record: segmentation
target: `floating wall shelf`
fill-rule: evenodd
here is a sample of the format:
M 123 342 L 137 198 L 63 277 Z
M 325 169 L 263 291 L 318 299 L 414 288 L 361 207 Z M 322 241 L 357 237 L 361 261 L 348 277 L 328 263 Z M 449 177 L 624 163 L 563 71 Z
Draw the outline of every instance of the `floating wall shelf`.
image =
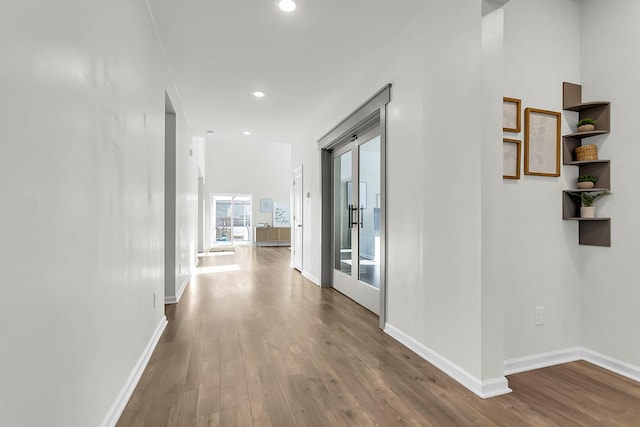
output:
M 582 103 L 582 89 L 581 85 L 563 82 L 563 110 L 579 112 L 579 120 L 590 117 L 596 121 L 595 131 L 571 133 L 563 136 L 563 164 L 579 167 L 579 175 L 589 174 L 598 177 L 597 188 L 585 190 L 569 190 L 563 191 L 563 219 L 579 221 L 579 245 L 611 246 L 611 218 L 581 218 L 579 214 L 580 204 L 569 194 L 588 191 L 607 191 L 611 190 L 610 175 L 610 160 L 597 160 L 577 161 L 575 155 L 575 149 L 582 146 L 583 139 L 599 135 L 608 134 L 610 130 L 610 103 L 603 101 Z

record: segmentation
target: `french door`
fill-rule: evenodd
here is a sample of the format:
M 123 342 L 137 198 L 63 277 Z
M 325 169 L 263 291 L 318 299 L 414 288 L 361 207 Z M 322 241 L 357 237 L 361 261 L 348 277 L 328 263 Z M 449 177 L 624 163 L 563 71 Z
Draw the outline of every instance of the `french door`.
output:
M 249 244 L 252 240 L 251 212 L 252 210 L 252 197 L 244 195 L 214 195 L 213 199 L 212 214 L 212 232 L 213 240 L 212 245 L 220 245 Z
M 380 314 L 381 252 L 380 220 L 381 198 L 381 142 L 380 129 L 377 125 L 342 145 L 332 150 L 333 234 L 333 287 L 376 314 Z

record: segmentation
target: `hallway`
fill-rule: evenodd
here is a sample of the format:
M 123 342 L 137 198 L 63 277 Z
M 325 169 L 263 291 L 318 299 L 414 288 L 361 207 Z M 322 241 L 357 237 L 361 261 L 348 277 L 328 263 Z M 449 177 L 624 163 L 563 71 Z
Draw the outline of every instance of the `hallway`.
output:
M 318 288 L 289 267 L 290 255 L 288 248 L 264 248 L 240 247 L 234 252 L 220 252 L 201 258 L 198 270 L 178 305 L 167 306 L 169 323 L 136 390 L 118 423 L 119 427 L 146 426 L 371 426 L 421 425 L 427 426 L 553 426 L 640 425 L 640 385 L 582 361 L 511 376 L 508 381 L 514 393 L 486 400 L 482 400 L 379 330 L 376 317 L 337 292 Z

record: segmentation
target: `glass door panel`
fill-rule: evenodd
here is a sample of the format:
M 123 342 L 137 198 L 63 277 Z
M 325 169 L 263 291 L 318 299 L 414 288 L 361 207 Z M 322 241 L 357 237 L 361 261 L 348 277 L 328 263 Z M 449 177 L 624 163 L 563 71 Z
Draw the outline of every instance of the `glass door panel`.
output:
M 215 215 L 213 219 L 213 245 L 249 244 L 252 240 L 252 227 L 251 222 L 252 200 L 252 196 L 226 195 L 214 195 L 213 200 L 213 211 Z
M 377 288 L 380 287 L 380 205 L 381 186 L 380 167 L 381 163 L 380 150 L 380 136 L 377 136 L 359 146 L 358 166 L 359 174 L 359 234 L 359 280 Z
M 250 239 L 251 225 L 251 202 L 250 197 L 241 197 L 235 196 L 233 202 L 233 243 L 249 243 Z
M 380 226 L 379 222 L 381 185 L 381 141 L 378 128 L 372 128 L 370 131 L 357 136 L 332 152 L 333 170 L 332 174 L 333 182 L 333 243 L 334 259 L 332 283 L 334 288 L 376 314 L 380 313 Z
M 334 159 L 334 225 L 334 268 L 346 274 L 351 275 L 352 263 L 352 235 L 351 218 L 353 202 L 353 196 L 351 191 L 352 173 L 352 151 L 348 151 Z
M 216 196 L 214 199 L 214 203 L 215 219 L 214 228 L 215 244 L 231 244 L 232 240 L 231 222 L 232 206 L 232 198 L 225 196 Z

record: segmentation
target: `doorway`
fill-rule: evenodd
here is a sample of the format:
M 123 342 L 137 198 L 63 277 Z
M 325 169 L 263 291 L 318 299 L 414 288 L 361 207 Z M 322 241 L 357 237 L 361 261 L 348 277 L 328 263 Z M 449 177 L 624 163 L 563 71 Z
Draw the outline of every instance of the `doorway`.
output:
M 321 286 L 336 289 L 379 316 L 379 327 L 384 328 L 386 317 L 386 121 L 386 106 L 390 100 L 391 85 L 387 85 L 318 141 L 318 147 L 321 151 L 322 221 Z
M 338 148 L 332 150 L 333 166 L 333 287 L 376 314 L 380 315 L 380 262 L 381 258 L 380 233 L 380 210 L 381 190 L 380 171 L 381 165 L 379 124 L 377 121 L 370 129 L 366 129 Z
M 293 222 L 293 245 L 292 249 L 293 253 L 293 267 L 302 273 L 303 267 L 303 200 L 302 165 L 294 169 L 293 173 L 294 177 L 293 200 L 294 209 Z
M 252 224 L 252 195 L 214 195 L 212 199 L 212 233 L 212 246 L 248 245 L 253 241 Z
M 164 287 L 165 293 L 164 302 L 171 304 L 177 303 L 178 297 L 178 275 L 181 273 L 176 254 L 177 248 L 177 231 L 176 227 L 177 205 L 177 172 L 176 168 L 177 160 L 177 122 L 175 110 L 167 93 L 165 91 L 165 159 L 164 172 L 165 176 L 164 201 L 164 216 L 165 220 L 164 229 Z

